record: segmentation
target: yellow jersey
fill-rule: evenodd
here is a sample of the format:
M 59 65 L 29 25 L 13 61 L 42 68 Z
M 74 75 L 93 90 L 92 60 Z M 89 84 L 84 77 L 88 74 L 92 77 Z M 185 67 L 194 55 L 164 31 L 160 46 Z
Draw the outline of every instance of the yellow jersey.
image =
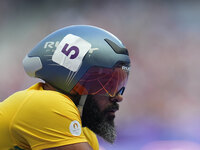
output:
M 85 127 L 82 127 L 80 114 L 76 106 L 70 98 L 63 94 L 56 91 L 48 90 L 43 90 L 42 85 L 44 83 L 37 83 L 28 89 L 23 91 L 20 91 L 12 95 L 2 102 L 0 104 L 0 150 L 31 150 L 38 150 L 55 147 L 84 142 L 88 142 L 93 149 L 94 150 L 98 150 L 99 146 L 97 138 L 95 134 L 89 129 Z

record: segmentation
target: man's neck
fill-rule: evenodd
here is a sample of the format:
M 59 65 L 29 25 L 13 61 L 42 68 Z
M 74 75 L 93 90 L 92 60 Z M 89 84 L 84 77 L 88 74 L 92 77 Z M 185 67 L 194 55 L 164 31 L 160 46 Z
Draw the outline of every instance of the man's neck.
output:
M 44 83 L 42 87 L 43 87 L 44 90 L 48 90 L 57 91 L 54 87 L 47 83 Z
M 79 103 L 79 99 L 80 101 L 81 96 L 77 94 L 78 95 L 75 95 L 67 94 L 58 90 L 48 83 L 45 82 L 42 87 L 43 87 L 44 90 L 48 90 L 57 91 L 68 96 L 75 104 L 77 106 Z

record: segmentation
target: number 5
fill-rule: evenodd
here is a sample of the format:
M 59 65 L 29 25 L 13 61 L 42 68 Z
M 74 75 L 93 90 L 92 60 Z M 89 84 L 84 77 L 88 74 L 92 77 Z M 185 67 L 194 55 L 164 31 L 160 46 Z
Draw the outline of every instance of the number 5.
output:
M 67 49 L 69 45 L 69 44 L 66 43 L 62 50 L 62 51 L 66 56 L 70 56 L 68 55 L 71 54 L 70 57 L 70 59 L 74 59 L 78 56 L 79 52 L 79 48 L 75 46 L 71 46 L 67 51 Z

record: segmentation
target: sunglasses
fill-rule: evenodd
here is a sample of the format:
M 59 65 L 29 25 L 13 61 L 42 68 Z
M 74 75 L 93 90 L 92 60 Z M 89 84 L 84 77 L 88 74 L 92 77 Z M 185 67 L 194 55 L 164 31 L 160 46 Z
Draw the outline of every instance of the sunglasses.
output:
M 119 67 L 112 69 L 114 68 L 106 68 L 92 67 L 94 68 L 90 68 L 87 72 L 82 78 L 76 85 L 73 89 L 75 91 L 80 95 L 102 95 L 106 96 L 113 97 L 117 95 L 123 95 L 128 78 L 128 72 Z

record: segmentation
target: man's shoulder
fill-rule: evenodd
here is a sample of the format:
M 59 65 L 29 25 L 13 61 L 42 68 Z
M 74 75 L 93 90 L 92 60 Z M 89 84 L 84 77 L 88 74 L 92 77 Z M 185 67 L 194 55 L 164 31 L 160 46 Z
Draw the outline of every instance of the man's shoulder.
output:
M 19 94 L 27 99 L 33 99 L 33 100 L 38 102 L 41 103 L 39 102 L 57 103 L 60 101 L 65 101 L 66 104 L 70 104 L 74 105 L 73 101 L 66 95 L 63 94 L 57 91 L 49 90 L 44 90 L 42 86 L 44 84 L 42 83 L 38 83 L 34 85 L 25 90 L 18 92 L 15 94 Z
M 35 105 L 46 107 L 57 108 L 61 109 L 64 108 L 73 109 L 77 109 L 75 104 L 74 103 L 70 98 L 63 94 L 55 91 L 45 90 L 40 91 L 36 90 L 31 91 L 31 90 L 29 91 L 24 91 L 24 92 L 26 96 L 27 102 L 28 100 L 30 104 L 31 103 Z M 23 92 L 22 93 L 23 95 Z
M 79 115 L 79 112 L 76 106 L 72 100 L 70 98 L 63 94 L 56 91 L 46 90 L 33 90 L 27 89 L 29 90 L 25 90 L 17 92 L 12 95 L 6 100 L 7 102 L 16 104 L 16 106 L 21 106 L 20 109 L 25 109 L 28 111 L 35 110 L 39 111 L 40 110 L 45 113 L 46 112 L 52 112 L 52 110 L 56 111 L 60 111 L 64 113 L 67 113 L 72 112 L 75 114 Z

